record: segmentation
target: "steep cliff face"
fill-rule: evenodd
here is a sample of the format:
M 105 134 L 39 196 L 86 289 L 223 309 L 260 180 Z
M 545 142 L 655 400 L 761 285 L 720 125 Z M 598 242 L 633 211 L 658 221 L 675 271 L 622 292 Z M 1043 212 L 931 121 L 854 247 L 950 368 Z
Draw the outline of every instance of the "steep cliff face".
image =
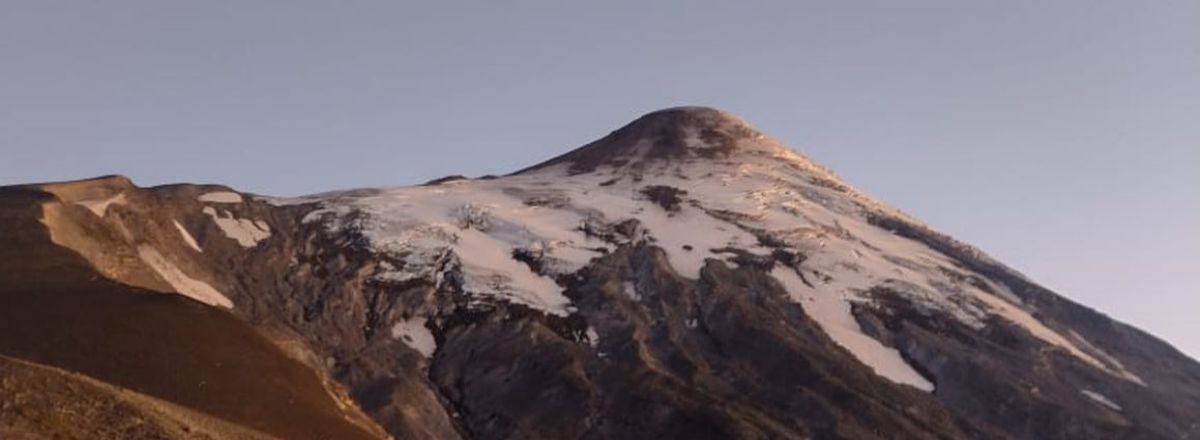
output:
M 651 113 L 591 144 L 509 176 L 482 179 L 447 178 L 421 186 L 356 190 L 289 199 L 254 196 L 215 186 L 179 185 L 142 189 L 121 178 L 7 188 L 2 221 L 40 232 L 8 234 L 4 260 L 44 261 L 48 252 L 68 252 L 85 262 L 78 273 L 135 289 L 142 295 L 178 293 L 249 325 L 291 359 L 338 383 L 327 388 L 351 421 L 360 410 L 396 438 L 1105 438 L 1173 439 L 1200 436 L 1200 365 L 1159 340 L 1054 294 L 982 254 L 855 190 L 827 170 L 723 112 L 706 108 L 680 108 Z M 5 284 L 40 289 L 57 277 L 11 266 L 3 270 Z M 186 405 L 180 397 L 154 396 Z

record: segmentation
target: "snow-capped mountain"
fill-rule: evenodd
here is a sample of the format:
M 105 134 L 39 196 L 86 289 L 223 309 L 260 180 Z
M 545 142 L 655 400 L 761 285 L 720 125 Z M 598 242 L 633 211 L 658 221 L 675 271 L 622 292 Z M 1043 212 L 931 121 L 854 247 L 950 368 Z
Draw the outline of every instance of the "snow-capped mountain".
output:
M 688 107 L 653 112 L 584 147 L 510 175 L 473 179 L 452 177 L 417 186 L 352 190 L 287 199 L 245 194 L 221 186 L 181 185 L 143 189 L 120 177 L 6 188 L 4 222 L 44 227 L 41 240 L 10 231 L 4 260 L 25 262 L 0 275 L 15 297 L 44 287 L 28 279 L 62 277 L 35 261 L 52 251 L 70 251 L 82 260 L 74 286 L 103 281 L 138 290 L 127 298 L 162 297 L 148 292 L 176 293 L 245 322 L 285 356 L 312 369 L 350 421 L 366 417 L 395 438 L 872 438 L 1177 439 L 1200 437 L 1200 365 L 1153 337 L 1063 298 L 973 249 L 852 188 L 826 169 L 719 109 Z M 69 370 L 244 425 L 247 421 L 194 402 L 189 392 L 155 388 L 45 354 L 59 349 L 8 341 L 0 354 Z M 8 311 L 35 316 L 41 309 L 17 302 Z M 292 438 L 296 433 L 268 424 L 263 434 Z M 4 333 L 40 331 L 34 323 Z

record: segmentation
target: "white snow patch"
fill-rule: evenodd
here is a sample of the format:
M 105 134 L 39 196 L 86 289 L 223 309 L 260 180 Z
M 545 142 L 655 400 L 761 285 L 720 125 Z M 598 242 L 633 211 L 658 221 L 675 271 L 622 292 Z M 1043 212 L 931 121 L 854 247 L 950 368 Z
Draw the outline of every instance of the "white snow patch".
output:
M 428 328 L 426 327 L 427 319 L 419 318 L 412 318 L 400 321 L 394 324 L 391 329 L 391 336 L 404 342 L 405 344 L 419 352 L 428 359 L 435 351 L 437 347 L 435 338 Z
M 202 202 L 217 203 L 242 203 L 243 199 L 241 195 L 235 192 L 223 191 L 218 192 L 211 192 L 203 194 L 198 197 L 198 200 Z
M 1092 353 L 1102 360 L 1124 379 L 1142 386 L 1146 386 L 1146 383 L 1138 376 L 1130 371 L 1118 360 L 1106 352 L 1095 346 L 1073 330 L 1069 330 L 1068 333 L 1073 339 L 1081 344 L 1088 352 Z
M 589 326 L 585 333 L 586 338 L 589 345 L 593 348 L 598 347 L 600 341 L 598 333 L 593 327 Z
M 1122 411 L 1123 408 L 1104 395 L 1094 391 L 1086 389 L 1083 389 L 1079 391 L 1087 397 L 1096 402 L 1106 407 L 1115 411 Z
M 249 248 L 256 246 L 259 242 L 268 238 L 271 236 L 270 226 L 263 222 L 236 218 L 232 213 L 225 211 L 219 212 L 215 209 L 211 207 L 206 207 L 202 210 L 205 214 L 209 215 L 227 237 L 236 240 L 242 247 Z
M 172 221 L 187 245 L 197 251 L 202 253 L 203 249 L 199 245 L 195 239 L 183 225 L 176 220 Z
M 626 281 L 622 283 L 623 291 L 626 296 L 635 301 L 641 301 L 641 296 L 637 291 L 636 287 L 634 283 L 630 281 Z
M 1063 336 L 1048 327 L 1025 310 L 995 296 L 984 294 L 974 296 L 991 306 L 991 311 L 1024 328 L 1036 337 L 1048 343 L 1065 349 L 1071 354 L 1101 370 L 1125 379 L 1132 380 L 1119 372 L 1112 369 L 1076 346 Z
M 142 260 L 154 270 L 178 293 L 208 305 L 232 308 L 233 304 L 226 296 L 205 282 L 189 277 L 152 247 L 143 245 L 138 247 L 138 253 Z
M 714 218 L 699 209 L 688 206 L 682 207 L 678 212 L 668 213 L 657 206 L 649 207 L 637 217 L 655 240 L 655 244 L 665 251 L 672 266 L 680 275 L 691 278 L 698 278 L 705 261 L 711 258 L 720 259 L 719 255 L 712 253 L 713 250 L 728 247 L 750 250 L 758 248 L 757 238 L 734 225 Z
M 105 215 L 110 205 L 117 204 L 123 205 L 127 201 L 124 193 L 119 193 L 119 194 L 103 199 L 81 200 L 75 203 L 88 209 L 99 217 L 103 218 Z
M 879 375 L 897 383 L 909 385 L 927 392 L 934 391 L 934 385 L 922 376 L 903 359 L 898 351 L 893 348 L 885 346 L 878 341 L 863 333 L 861 328 L 852 315 L 849 302 L 843 293 L 826 289 L 813 289 L 806 286 L 801 279 L 793 270 L 778 267 L 772 270 L 772 275 L 785 286 L 792 300 L 801 304 L 807 314 L 839 345 L 846 349 L 861 362 L 870 367 Z
M 562 294 L 562 289 L 551 279 L 537 274 L 528 266 L 512 257 L 511 248 L 502 241 L 475 229 L 458 230 L 455 248 L 465 271 L 473 275 L 465 280 L 463 288 L 468 291 L 499 296 L 543 310 L 552 311 L 564 316 L 570 300 Z

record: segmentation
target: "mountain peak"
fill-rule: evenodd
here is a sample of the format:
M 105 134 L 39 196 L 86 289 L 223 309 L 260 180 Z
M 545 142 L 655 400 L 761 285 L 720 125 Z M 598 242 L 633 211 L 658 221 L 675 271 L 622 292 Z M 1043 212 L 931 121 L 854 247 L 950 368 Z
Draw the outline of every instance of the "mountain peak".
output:
M 654 163 L 672 163 L 730 159 L 750 150 L 775 152 L 782 148 L 772 141 L 764 141 L 766 137 L 736 115 L 716 108 L 697 106 L 684 106 L 664 109 L 645 114 L 602 138 L 558 157 L 518 172 L 518 174 L 546 168 L 555 165 L 568 164 L 571 174 L 587 173 L 602 167 L 645 169 Z
M 648 113 L 634 120 L 628 126 L 643 125 L 685 127 L 714 128 L 736 126 L 744 126 L 749 129 L 748 124 L 741 118 L 732 113 L 716 108 L 704 106 L 678 106 L 659 110 Z

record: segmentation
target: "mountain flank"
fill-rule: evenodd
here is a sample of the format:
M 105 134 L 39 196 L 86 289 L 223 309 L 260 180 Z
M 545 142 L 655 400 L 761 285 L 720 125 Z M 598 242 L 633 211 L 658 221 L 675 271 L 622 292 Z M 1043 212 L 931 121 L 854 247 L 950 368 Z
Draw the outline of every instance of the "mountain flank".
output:
M 456 175 L 415 186 L 355 189 L 287 199 L 246 193 L 225 186 L 184 184 L 142 188 L 122 177 L 0 187 L 0 391 L 0 434 L 79 438 L 735 439 L 1183 439 L 1200 437 L 1200 364 L 1155 337 L 1060 296 L 973 247 L 939 232 L 846 183 L 831 171 L 726 112 L 702 106 L 654 111 L 592 143 L 508 175 L 474 179 Z M 70 411 L 54 412 L 51 405 L 74 395 Z

